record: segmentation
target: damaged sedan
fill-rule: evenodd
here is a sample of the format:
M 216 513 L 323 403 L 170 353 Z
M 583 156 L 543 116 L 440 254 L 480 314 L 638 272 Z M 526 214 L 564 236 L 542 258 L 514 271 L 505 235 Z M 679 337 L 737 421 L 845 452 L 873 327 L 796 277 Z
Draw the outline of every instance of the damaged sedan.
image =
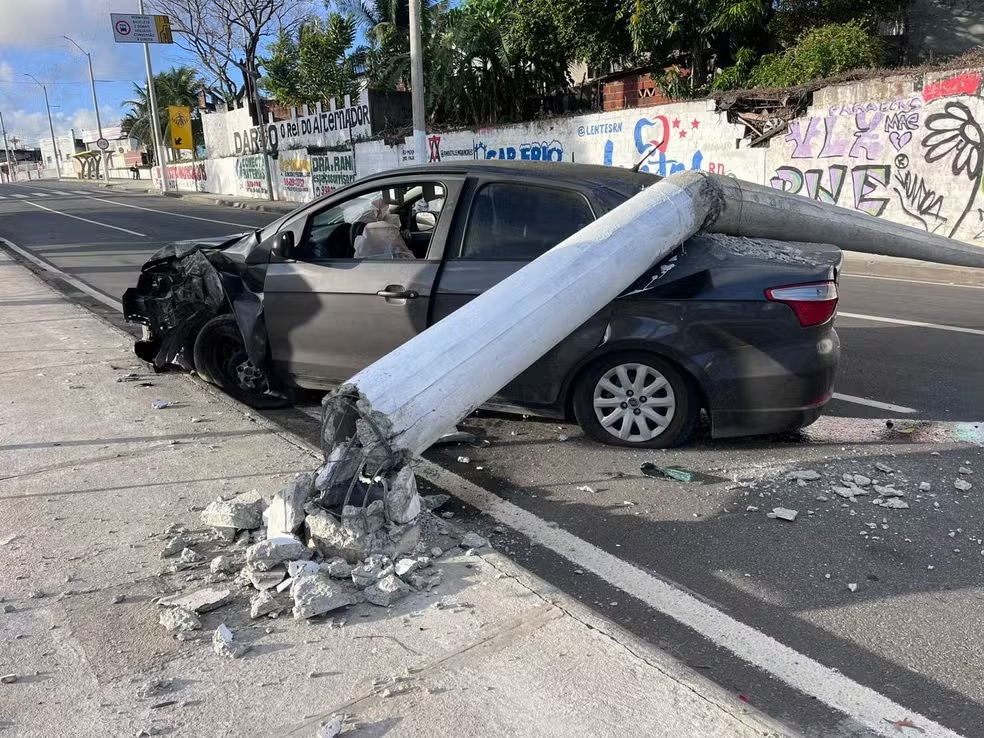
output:
M 257 408 L 285 403 L 295 389 L 328 390 L 442 319 L 657 180 L 655 175 L 591 165 L 468 161 L 404 168 L 368 177 L 302 207 L 255 232 L 222 240 L 171 244 L 145 263 L 137 285 L 123 295 L 124 317 L 145 327 L 135 352 L 161 371 L 176 363 Z M 840 344 L 833 327 L 842 254 L 835 246 L 698 234 L 641 276 L 631 286 L 500 391 L 487 407 L 576 420 L 588 435 L 604 443 L 657 449 L 685 443 L 705 410 L 714 437 L 768 433 L 804 427 L 818 417 L 831 397 Z

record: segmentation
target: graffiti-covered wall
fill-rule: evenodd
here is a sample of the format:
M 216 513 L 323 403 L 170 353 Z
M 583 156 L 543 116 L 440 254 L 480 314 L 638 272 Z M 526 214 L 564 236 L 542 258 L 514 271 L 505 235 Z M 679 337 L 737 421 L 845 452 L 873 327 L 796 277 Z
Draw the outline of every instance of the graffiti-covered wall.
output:
M 277 156 L 269 159 L 276 198 L 299 203 L 322 195 L 368 174 L 412 164 L 472 160 L 578 162 L 640 169 L 662 175 L 693 169 L 725 174 L 984 246 L 984 197 L 981 192 L 984 169 L 984 103 L 980 70 L 905 77 L 892 77 L 825 88 L 814 93 L 812 105 L 793 121 L 778 121 L 779 131 L 753 148 L 749 129 L 709 99 L 533 122 L 518 125 L 428 134 L 426 151 L 415 152 L 411 137 L 393 145 L 367 138 L 370 123 L 359 104 L 332 108 L 330 118 L 289 121 L 269 139 L 277 144 Z M 241 114 L 222 125 L 211 121 L 204 131 L 219 138 L 208 149 L 228 156 L 178 180 L 179 187 L 247 196 L 267 197 L 262 154 L 251 143 L 255 129 L 235 130 L 243 122 Z

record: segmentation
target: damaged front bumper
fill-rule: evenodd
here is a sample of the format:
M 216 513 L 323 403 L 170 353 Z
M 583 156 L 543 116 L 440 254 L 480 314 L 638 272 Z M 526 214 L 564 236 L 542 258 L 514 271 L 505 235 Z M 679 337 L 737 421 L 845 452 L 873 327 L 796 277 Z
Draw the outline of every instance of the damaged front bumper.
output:
M 161 372 L 174 363 L 190 368 L 194 340 L 203 325 L 218 315 L 231 312 L 236 319 L 250 359 L 259 366 L 266 358 L 266 334 L 262 316 L 262 277 L 251 274 L 245 262 L 230 258 L 222 248 L 243 237 L 237 236 L 230 240 L 172 243 L 156 252 L 142 267 L 137 286 L 126 290 L 122 299 L 124 320 L 144 326 L 143 337 L 134 346 L 134 352 Z

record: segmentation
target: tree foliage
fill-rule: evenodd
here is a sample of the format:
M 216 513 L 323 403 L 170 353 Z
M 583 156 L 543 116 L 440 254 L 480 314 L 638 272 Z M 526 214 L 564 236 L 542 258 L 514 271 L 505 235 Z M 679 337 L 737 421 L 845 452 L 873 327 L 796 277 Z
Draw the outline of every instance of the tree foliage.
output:
M 870 34 L 862 24 L 856 21 L 843 24 L 831 24 L 819 27 L 805 33 L 796 44 L 780 54 L 765 55 L 751 72 L 750 83 L 757 87 L 787 87 L 835 75 L 855 69 L 877 67 L 882 63 L 884 56 L 884 46 L 878 38 Z
M 170 17 L 176 45 L 194 54 L 201 63 L 206 76 L 205 83 L 209 90 L 228 104 L 250 97 L 255 72 L 263 45 L 284 31 L 291 32 L 312 15 L 312 0 L 149 0 L 153 9 Z
M 365 50 L 352 48 L 356 37 L 356 22 L 352 16 L 332 12 L 326 20 L 314 19 L 300 25 L 295 34 L 285 28 L 269 49 L 269 57 L 262 60 L 266 74 L 263 79 L 263 85 L 274 98 L 287 105 L 311 104 L 355 94 L 359 91 L 358 73 L 365 62 Z
M 771 0 L 633 0 L 627 8 L 629 27 L 636 52 L 648 54 L 652 59 L 669 59 L 682 52 L 689 57 L 691 86 L 702 88 L 708 80 L 707 63 L 709 52 L 722 40 L 756 33 L 767 21 Z
M 848 23 L 852 21 L 858 21 L 871 28 L 880 20 L 900 17 L 908 4 L 905 0 L 775 0 L 773 17 L 769 24 L 769 29 L 780 46 L 787 47 L 794 45 L 805 32 L 823 25 Z
M 185 66 L 181 66 L 154 75 L 155 93 L 159 116 L 158 127 L 166 141 L 170 138 L 168 106 L 185 106 L 192 109 L 192 122 L 193 142 L 196 147 L 205 145 L 201 122 L 197 112 L 202 82 L 195 69 Z M 123 134 L 136 139 L 146 146 L 153 160 L 156 160 L 151 123 L 153 119 L 150 107 L 150 98 L 146 85 L 133 84 L 134 99 L 124 102 L 129 108 L 120 123 Z

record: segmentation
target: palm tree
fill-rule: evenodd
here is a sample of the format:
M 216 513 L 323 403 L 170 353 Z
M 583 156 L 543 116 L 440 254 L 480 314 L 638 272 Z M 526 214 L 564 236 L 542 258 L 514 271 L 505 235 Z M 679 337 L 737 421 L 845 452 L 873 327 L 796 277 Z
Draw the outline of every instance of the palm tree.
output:
M 196 148 L 204 143 L 201 122 L 195 112 L 199 103 L 199 92 L 202 88 L 202 83 L 195 70 L 185 65 L 154 75 L 154 84 L 159 117 L 158 130 L 162 130 L 166 141 L 170 139 L 168 110 L 167 106 L 185 106 L 193 109 L 192 120 L 193 137 Z M 156 162 L 156 153 L 153 149 L 153 134 L 151 128 L 150 100 L 146 86 L 134 84 L 134 99 L 125 102 L 130 108 L 121 121 L 121 127 L 124 134 L 136 139 L 146 146 L 152 162 Z

